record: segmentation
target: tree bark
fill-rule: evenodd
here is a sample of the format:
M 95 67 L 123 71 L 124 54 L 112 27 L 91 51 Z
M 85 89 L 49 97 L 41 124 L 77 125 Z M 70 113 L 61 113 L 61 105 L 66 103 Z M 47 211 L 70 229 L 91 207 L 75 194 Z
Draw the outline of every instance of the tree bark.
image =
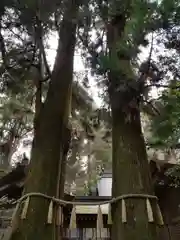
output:
M 129 116 L 133 117 L 128 123 L 127 119 L 127 115 L 120 110 L 112 109 L 112 134 L 113 156 L 113 185 L 112 192 L 113 198 L 123 194 L 140 193 L 153 194 L 152 181 L 151 181 L 149 168 L 144 140 L 141 128 L 140 115 L 138 108 L 134 113 L 128 112 Z M 147 212 L 145 203 L 146 199 L 133 199 L 125 200 L 127 209 L 127 223 L 122 223 L 121 214 L 121 201 L 113 206 L 113 216 L 112 239 L 115 240 L 128 240 L 132 239 L 137 240 L 156 240 L 156 228 L 155 223 L 148 223 Z
M 68 94 L 69 88 L 72 83 L 73 67 L 73 60 L 76 36 L 76 22 L 79 5 L 79 1 L 68 0 L 61 26 L 58 49 L 53 71 L 46 100 L 41 108 L 36 124 L 36 134 L 33 142 L 30 168 L 25 187 L 25 193 L 32 192 L 38 192 L 47 194 L 51 196 L 55 196 L 57 191 L 57 181 L 60 153 L 62 150 L 62 136 L 66 112 L 66 108 L 69 96 Z M 12 235 L 11 239 L 14 240 L 18 239 L 19 240 L 37 240 L 41 239 L 45 240 L 56 239 L 55 232 L 55 223 L 51 225 L 47 225 L 47 218 L 49 202 L 42 198 L 34 197 L 30 199 L 30 205 L 28 209 L 27 220 L 18 220 L 18 227 Z

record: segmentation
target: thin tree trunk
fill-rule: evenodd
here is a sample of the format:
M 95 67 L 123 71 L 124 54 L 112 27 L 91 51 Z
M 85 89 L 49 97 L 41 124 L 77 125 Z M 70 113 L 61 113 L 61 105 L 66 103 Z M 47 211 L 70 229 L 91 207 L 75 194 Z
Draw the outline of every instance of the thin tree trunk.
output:
M 7 170 L 11 167 L 11 160 L 12 156 L 16 150 L 17 148 L 18 142 L 19 144 L 19 140 L 20 139 L 16 138 L 16 132 L 18 132 L 20 124 L 15 124 L 12 128 L 9 133 L 8 139 L 3 145 L 2 143 L 1 149 L 2 147 L 1 154 L 2 155 L 1 158 L 2 158 L 0 166 L 2 169 Z
M 66 168 L 67 160 L 67 156 L 69 149 L 71 141 L 71 125 L 69 122 L 69 118 L 71 114 L 72 98 L 72 83 L 69 87 L 68 92 L 69 97 L 67 103 L 66 107 L 65 120 L 66 125 L 65 125 L 63 133 L 63 150 L 61 156 L 61 167 L 59 183 L 59 196 L 61 196 L 61 198 L 64 198 L 64 192 L 65 182 Z
M 42 106 L 42 91 L 41 80 L 42 78 L 39 72 L 37 72 L 36 87 L 35 102 L 35 109 L 34 124 L 34 133 L 36 133 L 36 123 L 37 123 L 40 112 L 40 110 Z
M 60 198 L 64 198 L 64 193 L 65 181 L 66 169 L 66 165 L 67 155 L 65 154 L 63 154 L 61 162 L 62 162 L 61 165 L 61 169 L 60 180 L 59 195 L 62 197 Z
M 55 197 L 57 189 L 57 181 L 59 160 L 62 149 L 62 134 L 64 126 L 64 121 L 66 113 L 66 108 L 69 96 L 68 91 L 69 87 L 72 83 L 73 65 L 73 60 L 76 35 L 76 22 L 78 11 L 79 1 L 68 0 L 61 26 L 59 43 L 53 72 L 46 100 L 41 108 L 39 116 L 36 122 L 36 134 L 33 143 L 30 169 L 25 187 L 25 193 L 32 192 L 38 192 L 47 194 Z M 39 240 L 41 239 L 46 240 L 55 239 L 55 224 L 49 225 L 47 223 L 48 206 L 50 202 L 42 198 L 34 197 L 30 199 L 30 206 L 29 206 L 26 220 L 19 220 L 18 224 L 18 228 L 13 234 L 11 239 L 24 240 Z
M 65 182 L 67 158 L 67 155 L 69 148 L 71 140 L 71 128 L 70 130 L 69 126 L 64 126 L 64 130 L 62 136 L 63 134 L 63 149 L 61 153 L 60 152 L 59 164 L 58 177 L 57 184 L 57 188 L 56 197 L 59 198 L 64 199 Z M 60 240 L 63 233 L 63 225 L 59 226 L 56 226 L 56 240 Z

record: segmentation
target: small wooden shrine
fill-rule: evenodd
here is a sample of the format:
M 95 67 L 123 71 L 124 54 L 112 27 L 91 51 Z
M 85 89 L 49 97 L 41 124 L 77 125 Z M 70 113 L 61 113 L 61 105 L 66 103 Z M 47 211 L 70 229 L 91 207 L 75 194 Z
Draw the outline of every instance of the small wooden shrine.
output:
M 106 201 L 112 199 L 109 197 L 84 196 L 82 197 L 73 197 L 72 200 L 76 202 L 82 202 L 82 205 L 78 206 L 76 206 L 76 222 L 77 228 L 75 229 L 71 229 L 69 228 L 70 220 L 72 212 L 72 207 L 70 206 L 66 208 L 64 208 L 64 216 L 63 239 L 77 239 L 82 240 L 95 239 L 110 240 L 110 229 L 111 225 L 108 225 L 108 204 L 104 205 L 101 206 L 101 210 L 103 218 L 103 227 L 98 233 L 97 228 L 97 221 L 98 205 L 91 206 L 83 205 L 83 203 L 92 202 Z

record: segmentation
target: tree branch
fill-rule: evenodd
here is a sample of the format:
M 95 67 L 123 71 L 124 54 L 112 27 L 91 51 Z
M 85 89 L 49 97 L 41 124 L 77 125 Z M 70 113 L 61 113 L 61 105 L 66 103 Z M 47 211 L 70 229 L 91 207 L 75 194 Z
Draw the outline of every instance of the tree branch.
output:
M 154 87 L 161 88 L 159 87 L 165 88 L 176 89 L 180 89 L 180 86 L 173 86 L 161 84 L 150 84 L 152 85 L 148 85 L 144 86 L 147 88 Z
M 6 50 L 4 40 L 2 33 L 2 26 L 0 21 L 0 48 L 2 56 L 2 59 L 5 67 L 7 67 L 6 56 Z
M 152 115 L 155 116 L 160 115 L 160 111 L 153 105 L 152 101 L 148 101 L 145 99 L 143 99 L 143 103 L 144 102 L 151 108 L 152 112 L 152 114 L 149 112 L 147 113 Z M 145 106 L 144 107 L 145 109 Z
M 42 25 L 41 21 L 38 17 L 37 15 L 36 17 L 37 27 L 36 32 L 37 30 L 37 39 L 36 39 L 39 46 L 40 51 L 42 55 L 43 60 L 46 71 L 49 77 L 50 79 L 51 77 L 51 73 L 47 60 L 44 46 L 42 36 L 43 38 L 42 33 Z

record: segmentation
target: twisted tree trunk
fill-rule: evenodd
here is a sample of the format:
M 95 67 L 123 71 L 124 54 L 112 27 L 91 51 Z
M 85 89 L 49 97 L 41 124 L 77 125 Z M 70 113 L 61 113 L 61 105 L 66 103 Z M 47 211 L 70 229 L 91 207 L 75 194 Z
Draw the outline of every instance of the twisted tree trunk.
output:
M 78 1 L 68 0 L 61 25 L 58 49 L 54 67 L 46 99 L 39 113 L 38 119 L 36 121 L 36 134 L 33 143 L 30 169 L 25 187 L 25 193 L 32 192 L 38 192 L 47 194 L 51 196 L 55 196 L 57 191 L 57 182 L 60 153 L 63 147 L 62 136 L 64 127 L 66 127 L 64 122 L 66 115 L 67 102 L 69 101 L 69 93 L 68 95 L 69 88 L 72 83 L 74 50 L 76 37 L 76 21 L 80 2 Z M 26 220 L 19 220 L 18 224 L 18 228 L 12 235 L 12 239 L 25 240 L 41 240 L 39 239 L 47 240 L 54 239 L 58 236 L 55 236 L 55 224 L 49 225 L 47 223 L 47 218 L 49 202 L 44 199 L 34 197 L 30 199 L 30 206 L 29 206 Z

